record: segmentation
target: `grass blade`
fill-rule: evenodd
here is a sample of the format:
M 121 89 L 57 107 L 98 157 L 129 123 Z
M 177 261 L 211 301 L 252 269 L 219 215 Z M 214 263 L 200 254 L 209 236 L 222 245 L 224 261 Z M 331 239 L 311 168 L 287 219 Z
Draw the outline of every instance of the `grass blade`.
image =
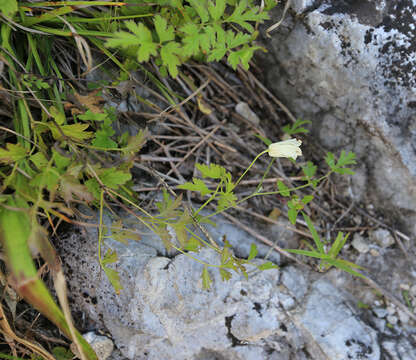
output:
M 318 234 L 309 216 L 302 212 L 302 214 L 311 234 L 319 252 L 323 254 L 325 254 L 323 243 L 322 243 Z

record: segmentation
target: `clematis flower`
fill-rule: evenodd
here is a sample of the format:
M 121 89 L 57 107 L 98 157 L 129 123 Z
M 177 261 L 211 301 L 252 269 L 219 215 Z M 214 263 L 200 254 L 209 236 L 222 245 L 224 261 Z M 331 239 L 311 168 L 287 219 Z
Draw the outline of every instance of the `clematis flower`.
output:
M 282 141 L 275 143 L 269 144 L 268 152 L 271 157 L 280 157 L 293 158 L 295 161 L 298 156 L 302 156 L 302 152 L 299 146 L 302 144 L 301 140 L 295 139 L 290 139 Z

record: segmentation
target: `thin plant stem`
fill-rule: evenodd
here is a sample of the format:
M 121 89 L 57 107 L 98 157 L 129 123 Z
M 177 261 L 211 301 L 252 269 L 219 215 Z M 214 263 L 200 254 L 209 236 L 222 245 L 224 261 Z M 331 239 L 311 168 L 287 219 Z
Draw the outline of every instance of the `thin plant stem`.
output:
M 252 161 L 248 167 L 236 182 L 234 187 L 236 187 L 240 182 L 246 174 L 258 159 L 259 157 L 268 152 L 268 149 L 265 150 L 256 156 L 254 160 Z

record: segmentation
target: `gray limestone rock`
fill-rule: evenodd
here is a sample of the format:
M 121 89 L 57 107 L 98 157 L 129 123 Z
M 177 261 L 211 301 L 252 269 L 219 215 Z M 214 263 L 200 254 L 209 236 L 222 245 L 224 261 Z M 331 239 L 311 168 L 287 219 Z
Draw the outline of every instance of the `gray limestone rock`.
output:
M 213 281 L 209 292 L 202 289 L 201 273 L 203 265 L 183 254 L 175 254 L 161 257 L 157 237 L 153 235 L 154 247 L 152 247 L 152 234 L 147 234 L 146 242 L 128 241 L 127 245 L 106 237 L 102 252 L 106 251 L 108 247 L 117 251 L 118 261 L 114 266 L 119 274 L 123 288 L 117 296 L 97 262 L 97 228 L 89 227 L 79 234 L 74 233 L 61 241 L 59 250 L 65 253 L 64 265 L 68 279 L 72 303 L 77 310 L 83 311 L 101 327 L 108 330 L 117 348 L 114 359 L 208 359 L 262 360 L 271 359 L 344 359 L 378 359 L 379 349 L 375 331 L 362 320 L 351 296 L 340 291 L 326 280 L 316 281 L 307 273 L 293 266 L 260 272 L 250 265 L 247 269 L 249 274 L 248 279 L 235 275 L 227 282 L 222 281 L 219 272 L 212 268 L 208 269 Z M 199 260 L 215 265 L 220 263 L 219 255 L 211 249 L 204 249 L 198 254 L 192 254 Z M 109 220 L 105 217 L 105 223 L 109 225 Z M 258 264 L 263 261 L 255 259 Z
M 312 130 L 323 145 L 332 151 L 351 150 L 357 153 L 360 177 L 357 184 L 352 177 L 352 192 L 357 196 L 356 200 L 370 200 L 381 209 L 387 208 L 416 233 L 416 28 L 415 24 L 416 2 L 411 0 L 388 1 L 380 0 L 292 0 L 292 9 L 281 26 L 273 32 L 271 40 L 265 40 L 265 45 L 269 50 L 268 55 L 261 55 L 267 83 L 297 117 L 313 121 Z M 283 3 L 272 18 L 273 22 L 280 19 Z
M 326 355 L 328 359 L 380 359 L 380 348 L 377 341 L 377 332 L 357 318 L 354 309 L 346 303 L 344 294 L 327 281 L 322 279 L 317 281 L 313 284 L 305 305 L 302 312 L 297 316 L 299 324 L 308 332 Z

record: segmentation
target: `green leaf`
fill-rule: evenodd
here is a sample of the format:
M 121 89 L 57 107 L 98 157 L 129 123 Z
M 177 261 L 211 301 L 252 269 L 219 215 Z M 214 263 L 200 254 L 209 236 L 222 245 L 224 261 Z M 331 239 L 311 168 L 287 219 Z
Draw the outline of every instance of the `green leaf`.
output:
M 232 275 L 229 271 L 222 268 L 219 269 L 219 270 L 221 277 L 222 281 L 229 281 L 227 280 L 231 279 Z
M 361 278 L 365 278 L 366 277 L 362 274 L 352 269 L 352 264 L 354 268 L 359 266 L 358 265 L 339 259 L 326 259 L 325 261 L 331 265 L 336 267 L 350 274 Z
M 82 200 L 88 203 L 93 200 L 93 196 L 85 185 L 80 184 L 79 180 L 74 177 L 70 175 L 65 175 L 60 177 L 60 190 L 64 199 L 67 203 L 77 199 Z
M 51 106 L 49 109 L 49 111 L 52 116 L 58 125 L 63 125 L 65 122 L 66 118 L 64 113 L 58 110 L 55 106 Z
M 110 138 L 111 136 L 115 134 L 115 130 L 110 126 L 112 125 L 104 123 L 100 129 L 96 131 L 94 140 L 90 143 L 94 146 L 106 149 L 118 148 L 118 144 Z
M 252 243 L 250 248 L 250 252 L 248 257 L 247 260 L 249 261 L 253 259 L 257 256 L 258 252 L 258 250 L 256 244 Z
M 41 172 L 37 173 L 32 179 L 30 182 L 30 185 L 37 188 L 42 189 L 46 188 L 49 192 L 54 193 L 58 187 L 59 180 L 60 178 L 60 174 L 55 170 L 57 169 L 46 168 Z
M 317 248 L 320 253 L 325 254 L 324 246 L 320 239 L 320 238 L 309 216 L 304 213 L 302 213 L 304 219 L 307 224 L 309 230 L 312 236 L 314 241 Z
M 290 221 L 292 225 L 294 225 L 296 224 L 296 220 L 298 213 L 298 211 L 294 208 L 289 208 L 288 212 L 288 216 L 289 220 Z
M 199 28 L 196 24 L 192 23 L 188 23 L 180 28 L 179 30 L 183 32 L 185 35 L 182 40 L 183 53 L 185 56 L 189 56 L 198 55 L 200 52 L 200 47 L 202 39 L 199 32 Z
M 308 130 L 301 125 L 303 125 L 312 123 L 312 122 L 308 120 L 304 120 L 298 119 L 293 124 L 289 124 L 283 127 L 282 129 L 286 134 L 290 136 L 295 134 L 302 133 L 307 133 L 310 131 Z
M 330 251 L 329 249 L 328 255 L 333 258 L 336 258 L 342 249 L 346 242 L 349 236 L 349 234 L 344 235 L 342 232 L 338 232 L 336 239 L 332 245 Z
M 355 157 L 356 157 L 354 153 L 352 152 L 345 153 L 344 149 L 341 153 L 340 157 L 337 162 L 333 153 L 329 152 L 328 152 L 326 157 L 325 158 L 326 163 L 327 163 L 331 170 L 337 173 L 342 174 L 349 174 L 351 175 L 355 173 L 350 169 L 351 168 L 344 167 L 348 165 L 352 165 L 356 164 Z
M 290 191 L 288 187 L 280 180 L 278 180 L 277 184 L 279 191 L 280 194 L 285 197 L 289 197 L 290 195 Z
M 178 42 L 171 41 L 162 47 L 160 53 L 163 64 L 168 68 L 170 75 L 174 78 L 176 78 L 178 74 L 178 70 L 177 68 L 181 63 L 180 59 L 179 59 L 178 55 L 181 55 L 182 51 L 183 51 Z
M 208 10 L 212 19 L 215 21 L 219 20 L 222 16 L 223 15 L 225 10 L 226 4 L 225 0 L 216 0 L 214 6 L 213 1 L 210 1 L 208 4 Z
M 76 124 L 66 125 L 59 126 L 60 132 L 54 123 L 50 128 L 52 133 L 55 140 L 61 140 L 62 136 L 61 132 L 67 137 L 78 141 L 82 141 L 90 138 L 95 135 L 91 132 L 86 130 L 89 126 L 89 124 L 77 123 Z
M 266 263 L 259 265 L 257 268 L 262 271 L 272 269 L 278 269 L 279 267 L 275 264 L 271 262 L 266 262 Z
M 99 173 L 99 177 L 103 184 L 108 187 L 113 189 L 117 189 L 119 186 L 124 184 L 131 179 L 131 175 L 132 174 L 110 168 L 109 169 L 105 169 L 103 170 Z
M 62 155 L 57 151 L 54 149 L 52 149 L 53 156 L 52 154 L 52 156 L 55 164 L 59 171 L 63 171 L 72 161 L 73 160 L 69 157 L 66 157 Z
M 238 47 L 245 44 L 249 43 L 251 39 L 251 35 L 242 33 L 243 32 L 238 32 L 236 33 L 229 29 L 226 33 L 225 40 L 228 48 L 231 49 Z
M 188 1 L 198 14 L 200 18 L 202 23 L 205 23 L 209 21 L 209 15 L 208 11 L 206 7 L 206 0 L 188 0 Z
M 212 280 L 210 276 L 206 265 L 205 265 L 202 272 L 202 285 L 204 290 L 209 290 L 211 286 Z
M 317 166 L 312 163 L 314 162 L 308 161 L 306 165 L 301 167 L 305 175 L 308 179 L 310 179 L 315 175 L 317 170 Z
M 201 173 L 204 178 L 207 177 L 213 179 L 219 179 L 223 177 L 226 171 L 222 166 L 215 164 L 206 165 L 204 164 L 198 164 L 198 163 L 195 165 L 197 168 Z
M 154 18 L 154 24 L 156 31 L 157 34 L 159 38 L 159 41 L 161 44 L 165 42 L 170 41 L 175 39 L 175 32 L 173 26 L 167 24 L 167 20 L 161 16 L 157 14 Z
M 48 161 L 43 153 L 39 152 L 37 152 L 29 158 L 38 169 L 40 170 L 47 166 L 48 162 Z
M 179 189 L 195 191 L 200 192 L 202 196 L 212 193 L 212 192 L 203 181 L 203 180 L 197 178 L 193 178 L 193 183 L 189 182 L 186 183 L 178 186 Z
M 57 346 L 52 349 L 52 353 L 56 359 L 57 360 L 70 360 L 74 358 L 74 354 L 69 350 L 61 346 Z M 0 357 L 1 359 L 1 355 Z
M 314 196 L 312 195 L 306 195 L 301 201 L 304 205 L 308 204 L 310 202 L 314 199 Z
M 92 179 L 88 179 L 84 184 L 92 195 L 94 196 L 95 200 L 99 200 L 100 199 L 101 187 L 97 180 L 94 178 L 90 178 Z
M 6 149 L 4 149 L 0 148 L 0 162 L 6 163 L 7 164 L 19 161 L 25 159 L 27 152 L 25 148 L 24 149 L 22 145 L 18 144 L 7 143 L 6 145 Z
M 120 294 L 120 292 L 123 288 L 121 284 L 121 280 L 118 272 L 115 270 L 106 266 L 104 266 L 102 267 L 107 277 L 114 289 L 116 293 L 116 294 Z
M 160 213 L 159 216 L 161 217 L 165 217 L 169 218 L 177 216 L 178 216 L 182 213 L 178 210 L 175 210 L 180 207 L 182 200 L 182 194 L 173 200 L 169 195 L 165 189 L 163 189 L 163 197 L 162 201 L 155 203 L 158 208 Z
M 146 142 L 149 134 L 147 130 L 147 129 L 142 130 L 142 129 L 134 136 L 129 137 L 126 148 L 125 146 L 122 150 L 124 154 L 131 153 L 135 154 L 139 152 Z
M 251 59 L 254 53 L 257 49 L 261 48 L 257 46 L 253 47 L 244 46 L 243 48 L 237 51 L 231 51 L 227 59 L 233 69 L 236 70 L 237 66 L 241 63 L 242 67 L 246 70 L 250 69 L 249 68 L 249 62 Z
M 83 114 L 79 115 L 78 118 L 84 121 L 103 121 L 107 119 L 108 119 L 108 114 L 104 112 L 105 113 L 97 113 L 90 111 L 92 110 L 88 110 Z
M 235 194 L 231 193 L 222 193 L 218 194 L 218 202 L 217 211 L 221 211 L 226 209 L 230 207 L 234 207 L 236 205 L 237 197 Z
M 158 44 L 153 42 L 152 34 L 150 30 L 141 22 L 137 25 L 134 21 L 126 21 L 125 24 L 128 29 L 131 33 L 123 31 L 118 32 L 113 34 L 113 38 L 107 40 L 106 45 L 108 47 L 118 47 L 127 48 L 132 47 L 139 46 L 137 53 L 139 62 L 148 62 L 151 55 L 155 56 L 158 54 L 157 50 Z
M 118 222 L 113 222 L 111 228 L 111 236 L 113 239 L 126 245 L 128 245 L 128 240 L 140 241 L 141 240 L 141 236 L 133 231 L 128 229 L 123 229 L 123 225 L 121 220 L 116 221 Z
M 106 265 L 114 263 L 118 261 L 117 251 L 111 249 L 107 249 L 107 250 L 104 256 L 101 261 L 102 265 Z
M 185 251 L 197 252 L 199 249 L 201 245 L 199 241 L 194 237 L 190 237 L 186 243 L 185 247 L 184 248 Z
M 226 18 L 225 22 L 232 22 L 238 24 L 249 32 L 252 33 L 254 29 L 250 22 L 262 22 L 270 18 L 267 13 L 259 10 L 261 9 L 257 6 L 249 6 L 248 0 L 240 0 L 240 1 L 232 14 L 227 18 Z
M 255 134 L 254 136 L 261 140 L 266 146 L 270 146 L 268 145 L 272 144 L 272 141 L 267 138 L 264 137 L 259 134 Z
M 9 17 L 13 16 L 18 10 L 18 7 L 17 0 L 0 0 L 0 12 L 6 16 Z

